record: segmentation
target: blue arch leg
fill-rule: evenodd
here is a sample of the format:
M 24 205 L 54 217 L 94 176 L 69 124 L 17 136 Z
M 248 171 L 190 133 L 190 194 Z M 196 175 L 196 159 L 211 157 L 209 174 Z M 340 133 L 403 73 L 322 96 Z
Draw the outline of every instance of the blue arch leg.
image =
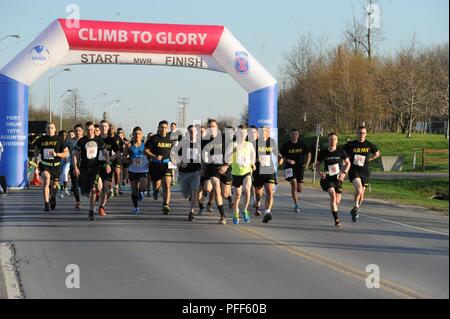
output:
M 271 131 L 271 136 L 276 142 L 278 144 L 277 112 L 277 101 L 278 87 L 276 83 L 275 85 L 258 90 L 250 93 L 249 96 L 248 125 L 253 125 L 259 128 L 263 126 L 272 128 Z M 273 162 L 274 160 L 275 164 L 278 160 L 274 154 Z M 266 173 L 274 173 L 272 172 L 263 172 Z M 278 154 L 278 150 L 277 152 L 275 154 Z
M 27 177 L 28 159 L 27 155 L 28 147 L 28 86 L 22 83 L 0 74 L 0 141 L 4 148 L 0 161 L 0 175 L 5 176 L 7 181 L 7 187 L 14 189 L 20 189 L 27 186 Z
M 277 102 L 278 86 L 276 83 L 275 85 L 268 87 L 249 93 L 249 98 L 248 117 L 249 125 L 255 125 L 256 127 L 267 126 L 277 128 Z

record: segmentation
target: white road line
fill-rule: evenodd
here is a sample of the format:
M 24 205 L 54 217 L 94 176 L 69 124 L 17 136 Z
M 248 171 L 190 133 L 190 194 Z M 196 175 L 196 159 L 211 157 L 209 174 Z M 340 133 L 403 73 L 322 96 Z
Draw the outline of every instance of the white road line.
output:
M 370 216 L 366 214 L 360 214 L 358 215 L 363 216 L 365 217 L 379 220 L 399 225 L 409 228 L 428 232 L 442 235 L 449 236 L 449 234 L 425 228 L 415 226 L 398 222 L 390 220 L 372 216 Z M 314 206 L 315 206 L 323 208 L 328 208 L 328 206 L 326 205 L 317 204 L 307 200 L 302 200 Z M 288 195 L 276 195 L 279 197 L 286 197 L 290 198 L 290 196 Z
M 23 299 L 23 297 L 18 279 L 16 275 L 16 270 L 15 266 L 13 262 L 13 252 L 10 243 L 0 243 L 0 271 L 2 271 L 6 288 L 7 299 Z
M 443 235 L 448 236 L 449 236 L 449 234 L 433 230 L 415 226 L 410 225 L 398 222 L 385 219 L 377 217 L 371 216 L 364 214 L 358 214 L 364 216 L 366 216 L 365 217 L 379 220 L 388 222 L 415 229 L 429 232 Z

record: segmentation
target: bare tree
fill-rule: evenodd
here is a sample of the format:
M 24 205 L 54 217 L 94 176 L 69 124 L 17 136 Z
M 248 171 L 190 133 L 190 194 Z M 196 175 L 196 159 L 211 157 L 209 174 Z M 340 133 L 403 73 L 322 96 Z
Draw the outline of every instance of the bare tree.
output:
M 245 105 L 243 110 L 241 114 L 240 115 L 240 122 L 244 124 L 248 124 L 246 125 L 250 124 L 248 123 L 249 119 L 248 114 L 248 107 L 249 106 Z
M 355 19 L 355 14 L 352 3 L 353 19 L 351 26 L 349 26 L 345 32 L 346 39 L 351 46 L 353 54 L 358 54 L 364 51 L 370 61 L 373 56 L 377 41 L 381 40 L 382 35 L 380 27 L 380 14 L 379 7 L 375 0 L 368 0 L 364 8 L 364 19 L 359 21 Z
M 84 101 L 82 99 L 78 89 L 75 88 L 71 90 L 71 94 L 67 94 L 63 102 L 64 114 L 73 114 L 73 118 L 75 123 L 82 117 L 84 117 L 86 114 Z
M 430 86 L 430 97 L 429 102 L 430 113 L 440 119 L 445 118 L 446 120 L 446 129 L 444 133 L 445 138 L 449 138 L 449 51 L 448 44 L 444 45 L 438 45 L 428 49 L 425 54 L 427 62 L 428 74 Z
M 430 85 L 427 76 L 426 64 L 422 56 L 418 55 L 416 45 L 415 37 L 414 36 L 411 45 L 407 48 L 403 49 L 399 56 L 399 68 L 397 71 L 399 76 L 396 78 L 397 91 L 400 97 L 402 105 L 405 109 L 406 119 L 408 124 L 407 129 L 407 136 L 409 139 L 412 135 L 412 126 L 417 115 L 424 111 L 423 107 L 426 103 L 430 93 L 429 89 Z

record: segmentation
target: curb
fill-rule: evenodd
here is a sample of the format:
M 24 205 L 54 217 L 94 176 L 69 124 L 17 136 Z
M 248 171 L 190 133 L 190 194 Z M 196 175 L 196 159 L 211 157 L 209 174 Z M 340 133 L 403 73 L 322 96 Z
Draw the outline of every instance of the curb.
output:
M 6 292 L 6 299 L 24 299 L 20 283 L 17 276 L 17 270 L 15 258 L 14 249 L 11 243 L 5 242 L 0 243 L 0 270 L 3 274 L 4 284 Z

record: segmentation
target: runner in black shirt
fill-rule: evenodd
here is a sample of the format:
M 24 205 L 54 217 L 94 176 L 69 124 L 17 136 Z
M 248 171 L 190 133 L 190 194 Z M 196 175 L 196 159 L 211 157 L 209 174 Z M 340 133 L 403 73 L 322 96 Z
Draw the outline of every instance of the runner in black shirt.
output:
M 95 130 L 93 122 L 86 122 L 86 128 L 87 134 L 79 140 L 75 148 L 73 158 L 74 173 L 79 177 L 83 194 L 90 194 L 90 208 L 88 216 L 89 220 L 95 220 L 94 213 L 97 189 L 100 193 L 102 186 L 101 179 L 99 179 L 100 169 L 101 162 L 99 161 L 100 153 L 105 160 L 106 164 L 106 172 L 108 175 L 111 171 L 109 155 L 102 138 L 95 135 Z
M 270 137 L 270 127 L 264 127 L 259 130 L 261 134 L 256 141 L 256 169 L 253 173 L 253 185 L 255 189 L 256 214 L 258 217 L 261 213 L 258 214 L 259 210 L 259 203 L 262 197 L 264 188 L 266 194 L 265 203 L 265 209 L 263 221 L 264 223 L 268 223 L 272 218 L 271 210 L 273 205 L 273 200 L 274 188 L 277 183 L 276 179 L 277 163 L 273 160 L 277 161 L 278 157 L 278 149 L 276 141 Z
M 214 192 L 209 192 L 209 197 L 208 194 L 206 182 L 210 179 L 206 175 L 206 164 L 203 160 L 201 162 L 200 181 L 200 185 L 198 193 L 199 211 L 198 215 L 203 215 L 205 208 L 203 203 L 206 197 L 208 198 L 207 207 L 207 212 L 213 212 L 212 206 L 212 202 L 214 201 Z M 206 127 L 198 125 L 196 128 L 200 133 L 201 145 L 202 147 L 207 144 L 209 140 L 206 136 L 207 132 Z
M 173 145 L 174 146 L 176 147 L 183 137 L 181 130 L 180 130 L 175 122 L 171 122 L 173 123 L 170 123 L 170 130 L 168 134 L 169 135 Z M 172 169 L 172 181 L 171 185 L 174 186 L 178 181 L 178 167 L 174 166 L 177 168 Z
M 150 161 L 149 171 L 153 185 L 153 196 L 156 201 L 158 198 L 159 190 L 161 186 L 161 179 L 162 181 L 163 198 L 162 209 L 165 214 L 169 214 L 170 210 L 171 184 L 173 166 L 170 160 L 170 153 L 172 145 L 168 131 L 168 122 L 164 120 L 158 123 L 158 133 L 150 138 L 145 144 L 145 154 L 149 157 Z
M 225 156 L 226 140 L 225 135 L 221 134 L 216 120 L 210 119 L 208 122 L 208 127 L 206 136 L 206 140 L 202 140 L 202 159 L 205 163 L 205 174 L 204 191 L 209 192 L 213 191 L 215 200 L 221 217 L 219 223 L 226 224 L 226 217 L 223 205 L 223 197 L 227 198 L 231 197 L 231 184 L 232 180 L 231 171 L 231 166 L 224 162 Z
M 123 162 L 122 165 L 121 169 L 121 173 L 119 177 L 119 182 L 116 181 L 116 185 L 118 182 L 119 186 L 119 195 L 120 195 L 124 186 L 129 183 L 128 170 L 128 162 Z M 123 152 L 126 146 L 130 143 L 126 137 L 124 132 L 122 128 L 118 128 L 116 136 L 120 139 L 119 144 L 121 148 L 121 152 L 123 155 Z
M 109 125 L 108 136 L 114 140 L 117 145 L 117 151 L 113 151 L 117 154 L 111 158 L 111 165 L 113 172 L 114 187 L 112 182 L 111 187 L 109 194 L 110 197 L 116 197 L 120 196 L 123 192 L 122 191 L 121 183 L 122 169 L 122 158 L 124 151 L 124 141 L 116 133 L 116 128 L 111 124 Z
M 294 210 L 298 213 L 300 213 L 300 209 L 298 203 L 296 191 L 299 193 L 302 192 L 302 187 L 305 167 L 308 165 L 311 159 L 311 151 L 303 142 L 299 140 L 300 135 L 297 129 L 293 128 L 290 132 L 290 140 L 283 145 L 280 150 L 280 157 L 279 166 L 284 162 L 284 173 L 287 181 L 289 181 L 291 185 L 291 195 L 295 205 Z
M 369 162 L 370 162 L 376 159 L 380 156 L 380 152 L 375 145 L 366 140 L 367 130 L 364 126 L 359 126 L 356 132 L 357 139 L 346 144 L 344 149 L 350 158 L 351 166 L 349 173 L 349 179 L 352 183 L 355 189 L 355 193 L 354 197 L 355 201 L 354 207 L 351 211 L 352 221 L 357 222 L 359 217 L 358 212 L 364 198 L 365 191 L 369 184 L 370 171 L 369 170 Z
M 120 158 L 119 146 L 114 137 L 109 135 L 110 124 L 106 120 L 102 120 L 100 123 L 101 133 L 100 137 L 103 141 L 105 145 L 106 150 L 108 151 L 109 155 L 110 162 L 107 163 L 105 158 L 101 155 L 104 153 L 99 153 L 99 161 L 100 169 L 99 173 L 102 181 L 102 189 L 100 197 L 100 205 L 98 211 L 100 216 L 105 216 L 106 214 L 105 208 L 107 200 L 108 196 L 108 194 L 111 195 L 112 188 L 113 170 L 112 172 L 113 166 L 112 162 Z M 111 166 L 111 171 L 108 173 L 106 170 L 107 164 Z
M 330 199 L 330 208 L 335 221 L 335 226 L 340 226 L 341 224 L 338 215 L 338 207 L 341 201 L 342 189 L 342 183 L 350 168 L 350 162 L 346 153 L 343 149 L 337 148 L 338 138 L 335 133 L 330 133 L 328 136 L 328 147 L 320 151 L 318 155 L 317 162 L 315 163 L 317 172 L 319 172 L 321 179 L 320 183 L 323 190 L 329 193 Z M 320 172 L 320 163 L 324 162 L 324 170 Z M 341 170 L 342 165 L 345 164 L 345 168 Z
M 56 194 L 60 175 L 61 165 L 61 159 L 70 155 L 66 143 L 61 138 L 56 135 L 56 128 L 54 123 L 48 123 L 46 127 L 46 132 L 47 134 L 37 139 L 34 144 L 35 147 L 34 152 L 34 162 L 37 163 L 38 154 L 40 155 L 40 159 L 38 167 L 43 184 L 43 195 L 45 203 L 44 208 L 45 211 L 55 210 L 56 206 Z
M 189 136 L 182 139 L 172 150 L 171 156 L 172 162 L 178 164 L 179 176 L 179 183 L 180 183 L 183 196 L 190 199 L 190 211 L 188 217 L 189 221 L 195 221 L 194 214 L 198 199 L 198 192 L 200 185 L 201 155 L 201 141 L 200 134 L 194 126 L 190 125 L 188 128 L 188 132 Z
M 72 159 L 74 151 L 78 141 L 79 140 L 83 137 L 83 128 L 81 124 L 76 124 L 74 127 L 75 137 L 72 139 L 67 140 L 67 144 L 69 148 L 71 160 L 70 170 L 69 170 L 71 182 L 71 190 L 74 194 L 75 199 L 76 203 L 75 208 L 80 210 L 81 206 L 79 186 L 79 180 L 78 176 L 75 175 L 74 171 L 74 167 Z

